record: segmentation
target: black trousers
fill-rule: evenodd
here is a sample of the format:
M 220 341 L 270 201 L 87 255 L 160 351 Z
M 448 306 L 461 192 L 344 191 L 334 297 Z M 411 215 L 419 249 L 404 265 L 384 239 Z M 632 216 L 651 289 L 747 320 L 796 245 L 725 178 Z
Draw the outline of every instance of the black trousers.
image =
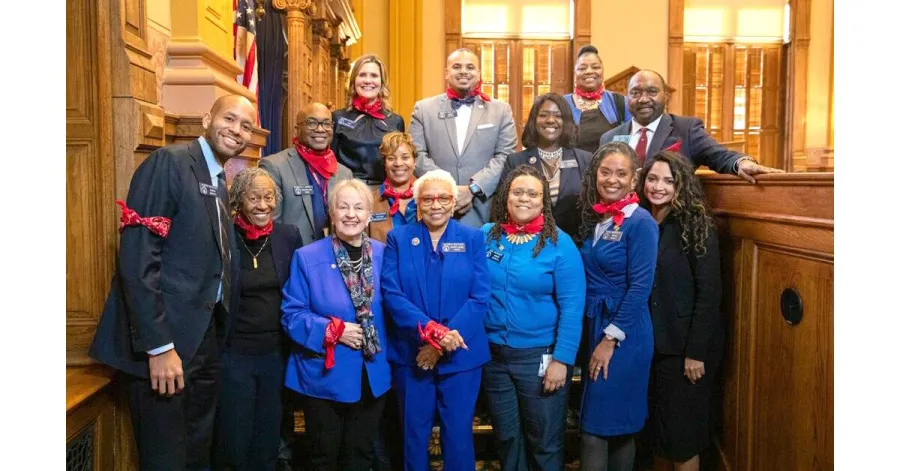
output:
M 221 365 L 219 357 L 220 341 L 216 331 L 224 331 L 215 320 L 224 318 L 224 311 L 218 306 L 195 356 L 184 367 L 185 388 L 181 393 L 170 397 L 160 396 L 152 390 L 150 379 L 125 375 L 126 386 L 141 471 L 172 471 L 206 469 L 210 464 L 213 430 Z
M 301 402 L 304 412 L 307 435 L 310 441 L 309 462 L 309 469 L 316 471 L 368 471 L 374 464 L 373 442 L 377 432 L 385 401 L 385 394 L 378 398 L 373 397 L 365 372 L 363 372 L 363 388 L 361 400 L 355 403 L 344 403 L 307 396 L 302 396 Z

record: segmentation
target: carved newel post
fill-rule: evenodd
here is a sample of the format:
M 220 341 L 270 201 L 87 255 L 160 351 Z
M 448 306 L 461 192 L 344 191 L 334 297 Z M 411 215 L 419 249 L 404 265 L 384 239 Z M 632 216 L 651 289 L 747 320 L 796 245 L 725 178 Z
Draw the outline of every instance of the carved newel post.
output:
M 288 79 L 288 114 L 286 118 L 293 124 L 294 118 L 303 105 L 303 89 L 305 65 L 303 57 L 305 19 L 306 11 L 311 5 L 311 0 L 273 0 L 273 5 L 276 9 L 286 11 L 286 22 L 288 49 L 287 67 Z

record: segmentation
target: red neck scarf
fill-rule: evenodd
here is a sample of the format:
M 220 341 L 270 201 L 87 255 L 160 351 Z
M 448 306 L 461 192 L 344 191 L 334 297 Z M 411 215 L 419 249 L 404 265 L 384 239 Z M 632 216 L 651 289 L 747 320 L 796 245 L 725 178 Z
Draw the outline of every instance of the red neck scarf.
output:
M 455 100 L 464 100 L 469 97 L 479 97 L 485 102 L 491 101 L 490 97 L 481 91 L 482 80 L 479 81 L 471 91 L 465 96 L 462 95 L 455 90 L 448 87 L 446 91 L 448 98 Z
M 261 237 L 266 236 L 272 232 L 273 228 L 273 222 L 270 220 L 264 227 L 258 227 L 246 221 L 242 215 L 236 214 L 234 217 L 234 223 L 243 231 L 244 235 L 247 240 L 256 240 Z
M 592 209 L 597 213 L 601 215 L 609 213 L 613 213 L 613 221 L 615 225 L 620 226 L 623 224 L 625 217 L 624 212 L 621 210 L 626 206 L 633 203 L 638 203 L 640 198 L 633 192 L 620 200 L 609 204 L 599 203 L 593 205 Z
M 384 183 L 384 190 L 382 194 L 383 198 L 393 198 L 393 202 L 391 205 L 389 212 L 393 217 L 399 210 L 401 199 L 410 199 L 413 195 L 413 184 L 416 178 L 412 178 L 408 183 L 408 188 L 405 190 L 398 193 L 395 191 L 389 180 L 386 179 Z
M 353 108 L 360 112 L 368 115 L 374 118 L 384 120 L 385 116 L 382 112 L 382 102 L 381 98 L 377 98 L 373 103 L 369 104 L 367 99 L 361 96 L 357 96 L 353 99 L 352 104 Z
M 511 235 L 516 234 L 537 234 L 543 230 L 544 222 L 544 214 L 540 214 L 525 225 L 520 225 L 514 222 L 510 218 L 507 223 L 500 224 L 501 226 L 506 233 Z
M 597 90 L 590 92 L 582 89 L 576 86 L 574 93 L 579 96 L 587 100 L 597 101 L 600 100 L 604 91 L 604 87 L 602 84 Z
M 294 137 L 292 142 L 301 158 L 320 176 L 327 182 L 337 171 L 337 161 L 331 148 L 329 147 L 321 151 L 314 150 L 300 143 L 298 138 Z

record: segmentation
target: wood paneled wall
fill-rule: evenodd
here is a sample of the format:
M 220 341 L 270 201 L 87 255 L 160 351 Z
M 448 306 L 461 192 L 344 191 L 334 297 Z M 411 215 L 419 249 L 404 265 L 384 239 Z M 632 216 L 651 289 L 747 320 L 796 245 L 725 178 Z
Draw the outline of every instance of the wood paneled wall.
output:
M 833 469 L 833 388 L 834 180 L 833 173 L 763 175 L 756 185 L 746 184 L 731 176 L 707 175 L 702 177 L 708 198 L 720 222 L 724 282 L 723 307 L 728 327 L 728 340 L 724 364 L 723 431 L 720 437 L 721 470 L 808 470 Z M 790 325 L 782 316 L 781 295 L 788 288 L 797 290 L 802 300 L 802 321 Z

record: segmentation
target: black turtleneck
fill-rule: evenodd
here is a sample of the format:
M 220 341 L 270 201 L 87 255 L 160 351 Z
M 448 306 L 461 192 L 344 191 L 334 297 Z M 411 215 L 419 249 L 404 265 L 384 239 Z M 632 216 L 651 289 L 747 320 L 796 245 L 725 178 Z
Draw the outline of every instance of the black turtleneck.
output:
M 338 238 L 342 244 L 347 251 L 349 257 L 351 261 L 356 262 L 361 258 L 362 254 L 362 244 L 358 247 L 352 245 Z

